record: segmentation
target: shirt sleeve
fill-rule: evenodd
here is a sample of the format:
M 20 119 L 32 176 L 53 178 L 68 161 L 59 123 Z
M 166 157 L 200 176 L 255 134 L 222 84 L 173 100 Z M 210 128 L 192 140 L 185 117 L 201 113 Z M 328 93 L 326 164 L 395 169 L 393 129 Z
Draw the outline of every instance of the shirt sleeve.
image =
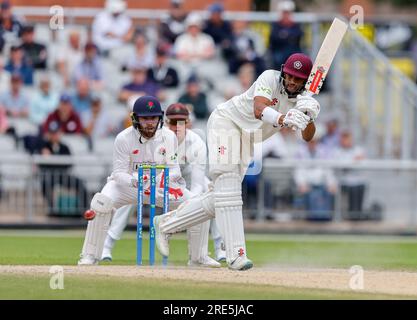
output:
M 165 158 L 166 164 L 170 171 L 170 173 L 169 171 L 170 181 L 177 181 L 182 178 L 181 172 L 178 160 L 178 142 L 176 137 L 174 133 L 168 132 L 166 135 L 166 140 L 165 138 L 166 146 L 166 151 Z
M 207 148 L 204 142 L 200 140 L 201 141 L 195 141 L 192 148 L 191 152 L 193 152 L 195 157 L 192 157 L 194 161 L 190 164 L 192 169 L 191 174 L 191 182 L 190 191 L 194 194 L 200 194 L 204 191 L 205 177 L 205 173 L 207 158 Z
M 129 174 L 129 148 L 126 141 L 119 135 L 118 135 L 115 140 L 113 154 L 113 170 L 112 175 L 114 179 L 119 185 L 128 187 L 132 185 L 133 176 Z
M 257 78 L 254 91 L 254 97 L 259 96 L 265 97 L 266 98 L 270 100 L 272 100 L 273 82 L 272 80 L 274 75 L 273 70 L 266 70 Z

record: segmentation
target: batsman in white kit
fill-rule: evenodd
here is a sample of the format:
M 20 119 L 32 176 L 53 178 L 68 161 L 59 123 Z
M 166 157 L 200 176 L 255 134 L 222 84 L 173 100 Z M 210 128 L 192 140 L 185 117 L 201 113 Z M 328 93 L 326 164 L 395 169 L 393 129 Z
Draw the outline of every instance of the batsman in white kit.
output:
M 113 170 L 101 192 L 95 194 L 91 202 L 91 211 L 94 217 L 88 223 L 85 239 L 78 265 L 93 265 L 98 263 L 102 256 L 103 248 L 114 210 L 127 205 L 133 205 L 137 204 L 138 181 L 137 172 L 139 164 L 150 163 L 167 165 L 170 171 L 169 178 L 169 206 L 175 208 L 189 196 L 189 192 L 185 187 L 185 181 L 182 177 L 177 157 L 178 142 L 174 133 L 163 126 L 163 113 L 160 103 L 155 97 L 143 96 L 136 100 L 131 115 L 133 125 L 119 133 L 115 140 L 113 154 Z M 156 179 L 156 206 L 163 207 L 163 181 L 161 172 Z M 150 178 L 144 184 L 144 194 L 143 198 L 144 204 L 149 204 L 150 192 Z
M 200 194 L 207 190 L 209 182 L 205 175 L 205 171 L 207 162 L 207 153 L 206 146 L 202 138 L 192 131 L 186 128 L 186 124 L 189 120 L 189 112 L 185 105 L 178 103 L 174 103 L 167 108 L 165 114 L 166 124 L 169 129 L 176 134 L 179 144 L 177 154 L 182 176 L 185 180 L 187 189 L 190 197 Z M 221 267 L 221 264 L 208 256 L 208 240 L 210 225 L 210 220 L 203 223 L 195 225 L 187 230 L 189 260 L 188 266 L 211 267 Z M 116 240 L 120 239 L 125 228 L 126 228 L 130 214 L 135 211 L 136 205 L 127 205 L 117 210 L 114 215 L 111 224 L 105 243 L 102 258 L 102 260 L 112 261 L 112 250 Z M 225 258 L 225 253 L 221 249 L 221 238 L 216 231 L 215 222 L 212 226 L 212 235 L 215 241 L 215 248 L 216 260 L 220 261 Z
M 261 141 L 268 138 L 285 126 L 300 130 L 304 140 L 308 141 L 313 138 L 315 131 L 314 121 L 318 116 L 320 109 L 319 103 L 309 95 L 305 94 L 304 89 L 312 67 L 312 60 L 304 54 L 297 53 L 290 56 L 280 71 L 272 70 L 265 70 L 247 91 L 217 106 L 210 116 L 207 126 L 208 147 L 209 155 L 209 175 L 213 182 L 213 188 L 199 196 L 188 199 L 176 209 L 154 218 L 157 248 L 163 256 L 169 256 L 169 239 L 171 235 L 199 224 L 215 217 L 221 235 L 225 243 L 226 251 L 226 260 L 229 268 L 233 270 L 246 270 L 253 267 L 253 262 L 247 257 L 242 212 L 242 196 L 241 185 L 251 159 L 253 155 L 253 146 L 256 141 L 250 137 L 259 137 Z

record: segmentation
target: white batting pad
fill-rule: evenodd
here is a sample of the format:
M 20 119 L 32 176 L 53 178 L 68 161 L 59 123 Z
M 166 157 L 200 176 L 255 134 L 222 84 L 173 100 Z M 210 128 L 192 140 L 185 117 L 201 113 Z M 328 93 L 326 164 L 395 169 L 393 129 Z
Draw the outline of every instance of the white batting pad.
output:
M 88 255 L 92 256 L 96 259 L 101 259 L 104 243 L 110 223 L 111 219 L 111 212 L 107 213 L 101 213 L 97 212 L 95 218 L 89 221 L 87 228 L 86 235 L 82 251 L 82 256 L 84 257 Z
M 246 256 L 246 251 L 243 220 L 242 213 L 242 207 L 243 203 L 241 193 L 241 180 L 240 175 L 233 173 L 228 173 L 220 175 L 215 181 L 214 184 L 215 209 L 216 215 L 216 222 L 223 239 L 225 243 L 226 249 L 227 262 L 230 264 L 239 256 Z
M 189 256 L 189 260 L 193 262 L 198 262 L 208 255 L 208 237 L 210 226 L 210 220 L 194 226 L 187 229 L 188 245 Z
M 160 225 L 161 232 L 169 234 L 179 232 L 206 221 L 214 217 L 215 216 L 214 205 L 214 199 L 213 192 L 209 191 L 199 196 L 194 197 L 184 202 L 176 209 L 164 215 Z

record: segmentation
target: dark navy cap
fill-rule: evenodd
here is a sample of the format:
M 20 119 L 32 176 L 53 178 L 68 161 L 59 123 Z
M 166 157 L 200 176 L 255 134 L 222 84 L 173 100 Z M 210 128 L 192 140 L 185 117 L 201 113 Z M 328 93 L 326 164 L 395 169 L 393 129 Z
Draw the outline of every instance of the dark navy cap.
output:
M 63 102 L 70 102 L 71 100 L 71 98 L 69 94 L 65 93 L 63 93 L 60 97 L 60 101 Z
M 208 10 L 210 11 L 208 12 L 215 13 L 220 13 L 224 11 L 224 8 L 222 4 L 218 3 L 213 3 L 213 4 L 209 6 Z
M 133 108 L 133 112 L 136 116 L 141 117 L 163 116 L 161 105 L 157 98 L 152 96 L 142 96 L 135 101 Z

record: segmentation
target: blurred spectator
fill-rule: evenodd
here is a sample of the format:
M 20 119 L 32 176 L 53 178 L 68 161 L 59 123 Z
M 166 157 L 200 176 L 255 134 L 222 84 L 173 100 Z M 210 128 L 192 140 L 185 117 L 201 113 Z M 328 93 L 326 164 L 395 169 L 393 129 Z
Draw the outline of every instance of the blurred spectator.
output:
M 231 39 L 233 38 L 232 31 L 232 27 L 229 21 L 225 21 L 223 18 L 223 13 L 224 9 L 222 4 L 218 3 L 214 3 L 209 6 L 208 10 L 210 15 L 203 28 L 203 32 L 211 36 L 214 41 L 216 46 L 220 48 L 223 54 L 224 54 L 223 50 L 230 48 L 231 44 Z
M 102 102 L 99 96 L 94 93 L 91 97 L 91 108 L 87 111 L 82 113 L 81 117 L 85 132 L 94 142 L 98 139 L 107 137 L 114 132 L 114 127 L 111 120 L 109 116 L 102 106 Z
M 45 45 L 38 43 L 34 41 L 34 26 L 30 25 L 27 25 L 22 28 L 22 39 L 23 43 L 22 43 L 21 47 L 24 53 L 25 59 L 28 63 L 33 69 L 46 69 L 47 65 L 47 51 Z
M 158 46 L 156 53 L 156 60 L 154 66 L 148 70 L 148 77 L 152 80 L 157 83 L 162 87 L 167 88 L 173 88 L 178 86 L 179 82 L 179 78 L 176 70 L 172 67 L 167 64 L 168 57 L 168 53 L 167 49 L 162 46 Z
M 133 110 L 134 104 L 138 98 L 142 97 L 141 96 L 137 94 L 133 94 L 135 95 L 130 96 L 127 101 L 126 104 L 126 108 L 127 112 L 126 115 L 119 125 L 117 129 L 116 127 L 116 132 L 119 132 L 131 126 L 132 126 L 131 114 Z
M 10 43 L 16 41 L 21 35 L 22 23 L 13 14 L 11 5 L 9 0 L 3 0 L 0 5 L 0 51 L 3 51 L 4 44 L 8 42 Z
M 24 58 L 24 53 L 21 47 L 17 46 L 11 46 L 10 51 L 10 58 L 8 62 L 5 67 L 5 71 L 6 70 L 11 73 L 18 73 L 20 74 L 25 85 L 33 85 L 33 68 L 28 64 Z
M 125 0 L 106 0 L 105 6 L 105 10 L 99 13 L 95 18 L 92 25 L 92 41 L 97 44 L 101 54 L 107 55 L 111 49 L 114 49 L 124 45 L 132 39 L 134 33 L 134 29 L 132 21 L 129 16 L 127 16 L 125 12 L 127 5 Z
M 228 100 L 234 96 L 239 95 L 248 90 L 251 86 L 255 80 L 255 69 L 252 63 L 245 63 L 239 68 L 238 75 L 238 82 L 235 84 L 227 85 L 223 93 L 225 100 Z
M 15 129 L 9 125 L 9 123 L 6 111 L 0 104 L 0 134 L 9 134 L 16 138 Z
M 72 208 L 65 208 L 70 209 L 72 214 L 80 215 L 80 212 L 83 212 L 87 204 L 87 192 L 83 181 L 69 173 L 71 165 L 67 164 L 43 164 L 39 166 L 41 179 L 42 193 L 48 204 L 48 215 L 58 215 L 62 214 L 59 201 L 56 197 L 60 196 L 55 193 L 57 190 L 56 186 L 58 185 L 70 192 L 72 191 L 76 193 L 75 199 L 77 201 Z M 67 145 L 63 144 L 61 140 L 62 133 L 60 123 L 53 121 L 48 124 L 44 139 L 41 144 L 38 153 L 45 157 L 52 155 L 59 156 L 69 156 L 71 153 Z
M 11 74 L 4 69 L 4 61 L 2 57 L 0 55 L 0 92 L 3 92 L 8 90 L 10 86 L 10 80 Z
M 83 129 L 79 115 L 73 109 L 71 102 L 71 97 L 65 93 L 61 95 L 59 104 L 57 109 L 53 112 L 49 114 L 44 124 L 43 125 L 42 132 L 45 133 L 48 131 L 49 126 L 51 122 L 55 122 L 59 125 L 62 132 L 66 134 L 79 134 L 83 133 Z
M 163 18 L 159 27 L 159 35 L 160 39 L 167 42 L 172 45 L 176 41 L 177 37 L 185 32 L 186 28 L 185 22 L 187 15 L 183 8 L 182 3 L 183 5 L 183 0 L 170 0 L 170 7 L 168 16 L 164 17 Z
M 84 53 L 81 44 L 81 39 L 79 31 L 71 30 L 68 35 L 68 44 L 63 47 L 59 47 L 56 51 L 56 67 L 58 72 L 63 78 L 64 83 L 66 87 L 70 85 L 71 79 L 71 72 L 83 61 Z
M 347 205 L 348 218 L 353 219 L 360 219 L 360 217 L 363 213 L 363 202 L 366 185 L 366 181 L 360 173 L 360 172 L 354 170 L 344 169 L 339 183 L 342 191 L 342 196 L 346 199 Z M 340 135 L 340 145 L 333 156 L 336 159 L 347 161 L 358 161 L 365 158 L 365 151 L 359 146 L 354 146 L 352 134 L 349 130 L 343 130 Z
M 151 68 L 155 63 L 155 49 L 150 46 L 147 38 L 144 33 L 140 32 L 135 36 L 135 50 L 132 57 L 128 60 L 126 65 L 123 66 L 123 70 L 127 70 L 129 65 L 133 65 L 137 63 L 143 63 L 147 68 Z
M 23 92 L 22 87 L 22 80 L 20 74 L 14 73 L 11 77 L 11 85 L 10 90 L 7 91 L 0 96 L 0 105 L 6 109 L 8 116 L 17 118 L 18 117 L 22 117 L 24 118 L 28 117 L 29 111 L 29 100 Z
M 94 43 L 88 42 L 85 46 L 85 55 L 82 61 L 76 67 L 74 71 L 74 75 L 73 79 L 75 83 L 82 78 L 87 78 L 90 82 L 91 87 L 95 90 L 100 90 L 103 84 L 103 80 L 102 67 L 100 59 L 97 54 L 97 49 Z
M 202 23 L 202 17 L 197 13 L 192 13 L 187 16 L 186 23 L 187 29 L 185 33 L 179 36 L 176 40 L 174 46 L 174 50 L 177 58 L 185 62 L 189 62 L 196 63 L 209 59 L 213 57 L 215 53 L 215 45 L 213 39 L 208 35 L 202 32 L 201 33 Z
M 254 65 L 256 73 L 256 77 L 260 75 L 265 69 L 265 62 L 262 56 L 257 52 L 255 44 L 255 38 L 252 32 L 248 28 L 247 22 L 237 20 L 233 22 L 233 34 L 232 41 L 230 47 L 226 50 L 226 54 L 229 67 L 229 72 L 232 74 L 236 74 L 241 66 L 246 63 L 251 63 Z
M 334 199 L 337 188 L 337 181 L 332 169 L 322 167 L 319 165 L 303 165 L 294 169 L 294 179 L 297 190 L 295 207 L 302 208 L 307 211 L 307 219 L 312 220 L 331 220 L 334 207 Z M 315 137 L 309 142 L 301 145 L 296 158 L 300 160 L 308 159 L 315 160 L 330 159 L 324 148 L 319 143 L 320 135 L 318 126 Z
M 159 97 L 160 93 L 159 85 L 154 82 L 147 77 L 148 70 L 146 65 L 142 63 L 138 62 L 128 68 L 131 70 L 132 78 L 131 82 L 123 86 L 120 92 L 119 97 L 120 102 L 127 102 L 130 96 L 135 95 L 148 95 L 156 97 Z
M 57 107 L 59 102 L 59 97 L 57 93 L 52 91 L 49 77 L 43 75 L 39 82 L 39 90 L 35 94 L 31 101 L 30 105 L 29 118 L 31 122 L 39 126 L 43 124 L 50 113 L 54 111 Z
M 272 64 L 273 68 L 279 70 L 289 56 L 294 53 L 301 52 L 300 42 L 303 36 L 303 32 L 299 24 L 294 22 L 292 18 L 292 13 L 295 9 L 295 5 L 293 1 L 289 1 L 285 0 L 278 3 L 279 21 L 272 23 L 269 41 L 269 47 L 272 60 Z
M 205 93 L 201 91 L 200 85 L 200 81 L 196 75 L 191 75 L 187 81 L 186 92 L 182 95 L 180 97 L 177 101 L 185 105 L 191 105 L 192 112 L 197 120 L 203 120 L 208 118 L 209 112 L 207 101 L 207 97 Z
M 80 78 L 77 82 L 76 87 L 76 91 L 75 93 L 71 95 L 71 102 L 74 109 L 81 117 L 84 112 L 89 112 L 91 107 L 91 97 L 90 84 L 87 78 Z
M 330 114 L 325 117 L 326 131 L 320 141 L 323 146 L 328 149 L 327 152 L 330 153 L 334 152 L 339 146 L 340 142 L 340 133 L 339 122 L 338 117 L 334 114 Z

